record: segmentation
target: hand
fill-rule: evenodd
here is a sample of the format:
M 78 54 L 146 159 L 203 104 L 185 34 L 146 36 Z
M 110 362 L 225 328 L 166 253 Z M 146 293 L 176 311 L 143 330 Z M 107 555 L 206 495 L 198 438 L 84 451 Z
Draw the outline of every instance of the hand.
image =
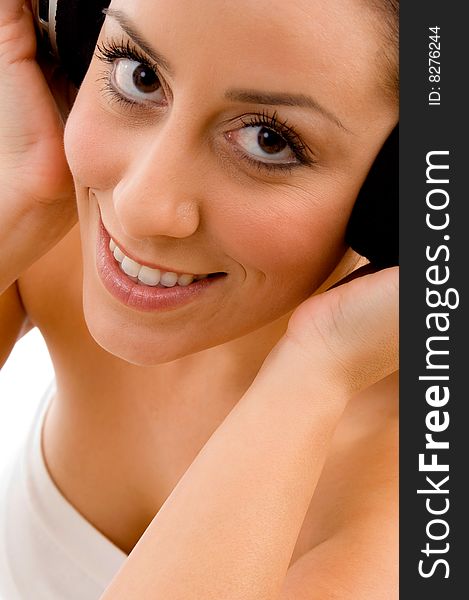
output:
M 0 128 L 0 178 L 2 185 L 2 199 L 0 211 L 0 236 L 2 253 L 8 252 L 10 267 L 6 267 L 9 271 L 0 273 L 0 292 L 18 276 L 20 272 L 61 239 L 77 220 L 73 180 L 66 161 L 63 145 L 63 121 L 53 94 L 60 98 L 60 106 L 64 105 L 63 92 L 69 88 L 54 81 L 53 93 L 48 84 L 45 74 L 51 79 L 51 65 L 44 62 L 41 68 L 35 59 L 36 49 L 36 40 L 31 11 L 21 0 L 3 0 L 0 4 Z
M 290 319 L 284 342 L 294 347 L 294 351 L 314 365 L 315 378 L 319 373 L 350 395 L 370 386 L 398 369 L 398 340 L 399 270 L 397 266 L 370 274 L 362 275 L 362 269 L 352 274 L 353 279 L 347 277 L 347 283 L 342 282 L 322 294 L 310 297 L 297 308 Z M 365 273 L 370 268 L 365 266 Z

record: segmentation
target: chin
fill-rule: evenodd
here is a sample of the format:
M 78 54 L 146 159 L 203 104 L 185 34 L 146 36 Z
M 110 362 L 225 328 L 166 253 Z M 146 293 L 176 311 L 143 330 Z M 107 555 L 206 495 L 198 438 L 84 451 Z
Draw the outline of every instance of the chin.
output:
M 102 300 L 97 298 L 85 287 L 83 294 L 83 309 L 85 321 L 90 334 L 98 345 L 110 354 L 124 361 L 137 366 L 152 366 L 173 361 L 203 349 L 191 343 L 191 338 L 181 330 L 172 332 L 150 327 L 140 319 L 138 314 L 130 321 L 128 315 L 123 315 L 121 310 L 117 307 L 103 305 Z
M 171 362 L 193 353 L 189 349 L 185 352 L 182 347 L 174 348 L 167 344 L 156 341 L 152 343 L 142 342 L 138 335 L 134 335 L 128 331 L 119 332 L 117 333 L 112 325 L 108 324 L 95 315 L 89 317 L 85 310 L 85 319 L 90 334 L 98 345 L 110 354 L 128 363 L 138 366 L 144 366 L 148 367 L 160 364 Z

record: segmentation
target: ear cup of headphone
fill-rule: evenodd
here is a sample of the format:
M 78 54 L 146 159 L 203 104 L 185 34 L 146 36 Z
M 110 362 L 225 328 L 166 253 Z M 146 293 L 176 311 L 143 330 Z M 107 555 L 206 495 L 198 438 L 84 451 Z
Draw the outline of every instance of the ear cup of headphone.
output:
M 69 78 L 77 88 L 80 86 L 91 61 L 96 42 L 105 17 L 101 10 L 110 4 L 110 0 L 58 0 L 56 12 L 56 39 L 60 60 Z
M 399 126 L 397 125 L 384 144 L 377 156 L 356 200 L 348 225 L 346 233 L 346 243 L 352 247 L 356 252 L 365 257 L 378 268 L 385 268 L 399 264 L 398 218 L 399 212 L 398 206 L 399 194 L 399 156 L 398 152 L 399 144 Z

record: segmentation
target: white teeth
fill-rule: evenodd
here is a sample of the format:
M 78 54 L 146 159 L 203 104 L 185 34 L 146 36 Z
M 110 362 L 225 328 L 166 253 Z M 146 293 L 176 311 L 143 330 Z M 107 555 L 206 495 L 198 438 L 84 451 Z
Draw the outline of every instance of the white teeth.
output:
M 193 282 L 194 278 L 194 276 L 190 274 L 184 274 L 179 276 L 177 282 L 179 286 L 186 286 Z
M 113 252 L 114 258 L 120 263 L 121 263 L 125 256 L 118 246 L 116 246 Z
M 176 273 L 172 272 L 164 272 L 161 276 L 160 283 L 166 287 L 172 287 L 176 284 L 178 280 L 178 276 Z
M 121 269 L 128 275 L 132 277 L 137 277 L 139 272 L 141 268 L 141 265 L 126 256 L 125 256 L 121 263 Z
M 125 255 L 117 245 L 112 238 L 110 238 L 109 247 L 116 261 L 120 263 L 121 270 L 131 279 L 144 285 L 153 286 L 161 285 L 167 287 L 172 287 L 176 285 L 183 286 L 189 286 L 193 281 L 197 281 L 208 276 L 206 275 L 194 275 L 189 273 L 179 274 L 172 272 L 162 272 L 161 270 L 152 268 L 138 263 Z
M 154 286 L 158 285 L 160 281 L 161 274 L 159 270 L 151 268 L 146 266 L 142 266 L 138 274 L 138 280 L 147 285 Z

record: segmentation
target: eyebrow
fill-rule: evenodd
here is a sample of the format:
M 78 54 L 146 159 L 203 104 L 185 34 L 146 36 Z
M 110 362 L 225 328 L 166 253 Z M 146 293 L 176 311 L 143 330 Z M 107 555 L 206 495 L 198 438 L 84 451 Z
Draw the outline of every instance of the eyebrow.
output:
M 323 106 L 317 101 L 313 97 L 302 94 L 296 94 L 277 92 L 261 92 L 254 90 L 233 88 L 226 91 L 225 98 L 234 102 L 252 103 L 265 105 L 278 106 L 285 106 L 309 108 L 317 112 L 341 129 L 348 133 L 352 133 L 343 124 L 337 116 Z M 173 74 L 174 72 L 168 60 L 151 46 L 137 30 L 128 17 L 120 10 L 109 8 L 105 8 L 101 10 L 104 15 L 115 19 L 128 36 L 149 56 L 157 63 L 163 67 L 169 74 Z
M 157 63 L 163 67 L 168 73 L 173 74 L 173 71 L 167 59 L 153 48 L 151 46 L 136 29 L 126 15 L 120 10 L 108 8 L 104 8 L 101 12 L 105 15 L 115 19 L 128 36 L 149 56 Z
M 324 107 L 312 97 L 301 94 L 282 93 L 270 92 L 260 92 L 253 90 L 230 89 L 226 92 L 225 97 L 230 100 L 235 101 L 249 103 L 254 103 L 268 105 L 282 106 L 303 107 L 312 109 L 319 113 L 345 131 L 351 133 L 336 116 Z

